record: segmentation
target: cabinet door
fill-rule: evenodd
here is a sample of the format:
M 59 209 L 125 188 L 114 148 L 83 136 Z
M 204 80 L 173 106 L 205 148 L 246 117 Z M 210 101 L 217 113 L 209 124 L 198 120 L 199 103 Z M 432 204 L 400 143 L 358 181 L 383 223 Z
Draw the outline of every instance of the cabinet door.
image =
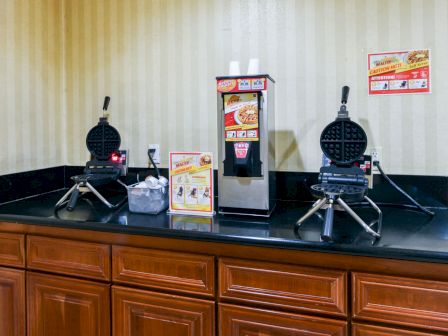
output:
M 0 267 L 0 335 L 5 336 L 25 336 L 25 271 L 9 269 Z
M 113 336 L 144 336 L 148 335 L 155 336 L 210 336 L 214 335 L 214 303 L 211 301 L 181 297 L 181 296 L 162 294 L 149 291 L 131 289 L 115 286 L 112 289 L 113 313 Z
M 343 321 L 302 315 L 251 308 L 226 304 L 219 304 L 219 317 L 220 327 L 219 336 L 302 336 L 306 335 L 333 336 L 347 336 L 347 323 Z
M 73 279 L 63 277 L 33 273 L 28 272 L 27 277 L 28 336 L 102 336 L 110 335 L 110 301 L 109 286 L 89 281 Z

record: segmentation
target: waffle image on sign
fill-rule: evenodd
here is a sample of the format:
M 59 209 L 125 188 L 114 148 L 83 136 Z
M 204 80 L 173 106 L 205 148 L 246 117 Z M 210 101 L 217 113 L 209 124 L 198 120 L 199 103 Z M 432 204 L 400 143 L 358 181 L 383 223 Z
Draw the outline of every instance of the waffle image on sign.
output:
M 427 50 L 417 50 L 409 53 L 407 57 L 407 62 L 410 64 L 425 61 L 429 59 L 429 51 Z
M 236 95 L 232 95 L 229 99 L 228 98 L 227 105 L 230 105 L 236 103 L 240 101 L 240 97 Z
M 207 154 L 205 154 L 200 157 L 200 166 L 203 166 L 211 164 L 211 156 Z
M 243 124 L 257 124 L 258 122 L 258 114 L 257 107 L 253 105 L 246 105 L 241 108 L 237 113 L 238 114 L 237 116 L 239 120 Z

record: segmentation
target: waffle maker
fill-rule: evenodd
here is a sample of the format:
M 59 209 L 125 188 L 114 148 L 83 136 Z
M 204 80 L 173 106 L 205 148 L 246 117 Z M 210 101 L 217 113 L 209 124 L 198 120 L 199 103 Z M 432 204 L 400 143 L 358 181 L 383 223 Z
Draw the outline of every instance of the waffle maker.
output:
M 334 210 L 344 210 L 368 233 L 375 238 L 380 238 L 382 219 L 382 213 L 378 206 L 367 196 L 368 182 L 364 171 L 354 164 L 363 156 L 367 146 L 367 136 L 361 126 L 350 120 L 346 106 L 349 93 L 349 86 L 344 86 L 342 90 L 341 106 L 335 121 L 326 126 L 321 134 L 320 141 L 321 148 L 326 157 L 332 161 L 329 167 L 321 167 L 318 179 L 319 183 L 311 187 L 312 195 L 318 199 L 307 213 L 297 221 L 296 228 L 300 227 L 305 221 L 320 209 L 326 209 L 323 230 L 321 234 L 321 241 L 332 241 Z M 350 207 L 349 203 L 359 202 L 366 201 L 378 214 L 378 219 L 369 225 Z M 376 231 L 372 228 L 377 225 Z
M 54 208 L 59 209 L 65 206 L 68 211 L 74 211 L 79 197 L 91 191 L 103 204 L 112 209 L 119 207 L 126 201 L 127 196 L 117 204 L 112 204 L 94 188 L 115 181 L 124 187 L 127 186 L 119 180 L 119 176 L 125 176 L 127 172 L 127 159 L 126 154 L 119 150 L 121 139 L 119 132 L 109 124 L 105 115 L 111 98 L 106 95 L 103 107 L 103 117 L 100 116 L 98 124 L 89 131 L 86 138 L 86 144 L 87 148 L 91 154 L 91 160 L 87 162 L 84 170 L 84 174 L 71 177 L 75 184 L 56 204 Z

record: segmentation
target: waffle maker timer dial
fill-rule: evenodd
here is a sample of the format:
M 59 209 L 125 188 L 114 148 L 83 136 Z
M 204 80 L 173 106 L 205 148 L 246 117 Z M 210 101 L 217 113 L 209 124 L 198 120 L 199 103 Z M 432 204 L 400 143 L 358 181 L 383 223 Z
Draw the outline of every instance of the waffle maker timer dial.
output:
M 58 202 L 55 206 L 56 210 L 66 206 L 67 211 L 73 211 L 77 204 L 78 198 L 91 191 L 103 204 L 110 208 L 116 208 L 122 205 L 126 201 L 126 197 L 117 204 L 111 204 L 95 187 L 107 184 L 114 181 L 125 187 L 127 186 L 118 178 L 127 174 L 127 161 L 128 163 L 127 151 L 119 149 L 121 142 L 121 138 L 119 132 L 112 126 L 108 123 L 107 118 L 104 114 L 107 110 L 110 101 L 110 97 L 105 97 L 103 108 L 103 117 L 100 117 L 98 124 L 89 131 L 86 138 L 86 145 L 91 155 L 91 160 L 87 162 L 84 170 L 84 174 L 71 177 L 75 184 Z
M 363 156 L 367 146 L 367 136 L 361 126 L 350 120 L 346 106 L 350 87 L 344 86 L 342 90 L 341 106 L 336 120 L 325 127 L 320 138 L 320 145 L 323 152 L 332 163 L 327 167 L 321 167 L 318 179 L 319 183 L 311 187 L 313 196 L 318 199 L 307 213 L 297 221 L 296 228 L 300 227 L 307 219 L 321 209 L 326 209 L 323 230 L 321 236 L 322 241 L 332 241 L 334 213 L 335 208 L 346 211 L 367 233 L 376 238 L 380 237 L 382 218 L 381 210 L 371 199 L 367 197 L 368 181 L 363 170 L 354 164 Z M 363 201 L 367 201 L 378 213 L 378 219 L 369 225 L 364 222 L 347 203 Z

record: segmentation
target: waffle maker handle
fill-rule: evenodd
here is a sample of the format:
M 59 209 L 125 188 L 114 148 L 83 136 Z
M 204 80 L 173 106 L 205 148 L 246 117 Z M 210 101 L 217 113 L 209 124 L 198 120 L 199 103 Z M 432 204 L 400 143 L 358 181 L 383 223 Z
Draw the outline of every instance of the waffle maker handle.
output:
M 109 96 L 105 96 L 103 107 L 103 111 L 107 111 L 110 101 L 110 97 Z
M 80 193 L 79 188 L 75 188 L 72 193 L 70 198 L 66 207 L 67 211 L 71 212 L 75 209 L 79 195 Z
M 347 104 L 350 88 L 347 86 L 343 86 L 342 90 L 341 103 L 340 110 L 338 111 L 338 115 L 336 119 L 336 120 L 345 119 L 349 120 L 348 112 L 346 106 L 346 102 Z
M 322 241 L 326 241 L 327 242 L 332 240 L 333 228 L 334 213 L 333 202 L 334 202 L 333 198 L 330 198 L 328 206 L 326 210 L 325 220 L 324 222 L 323 231 L 321 235 L 321 237 Z
M 349 86 L 343 86 L 342 91 L 341 103 L 344 104 L 346 104 L 347 103 L 350 89 Z

